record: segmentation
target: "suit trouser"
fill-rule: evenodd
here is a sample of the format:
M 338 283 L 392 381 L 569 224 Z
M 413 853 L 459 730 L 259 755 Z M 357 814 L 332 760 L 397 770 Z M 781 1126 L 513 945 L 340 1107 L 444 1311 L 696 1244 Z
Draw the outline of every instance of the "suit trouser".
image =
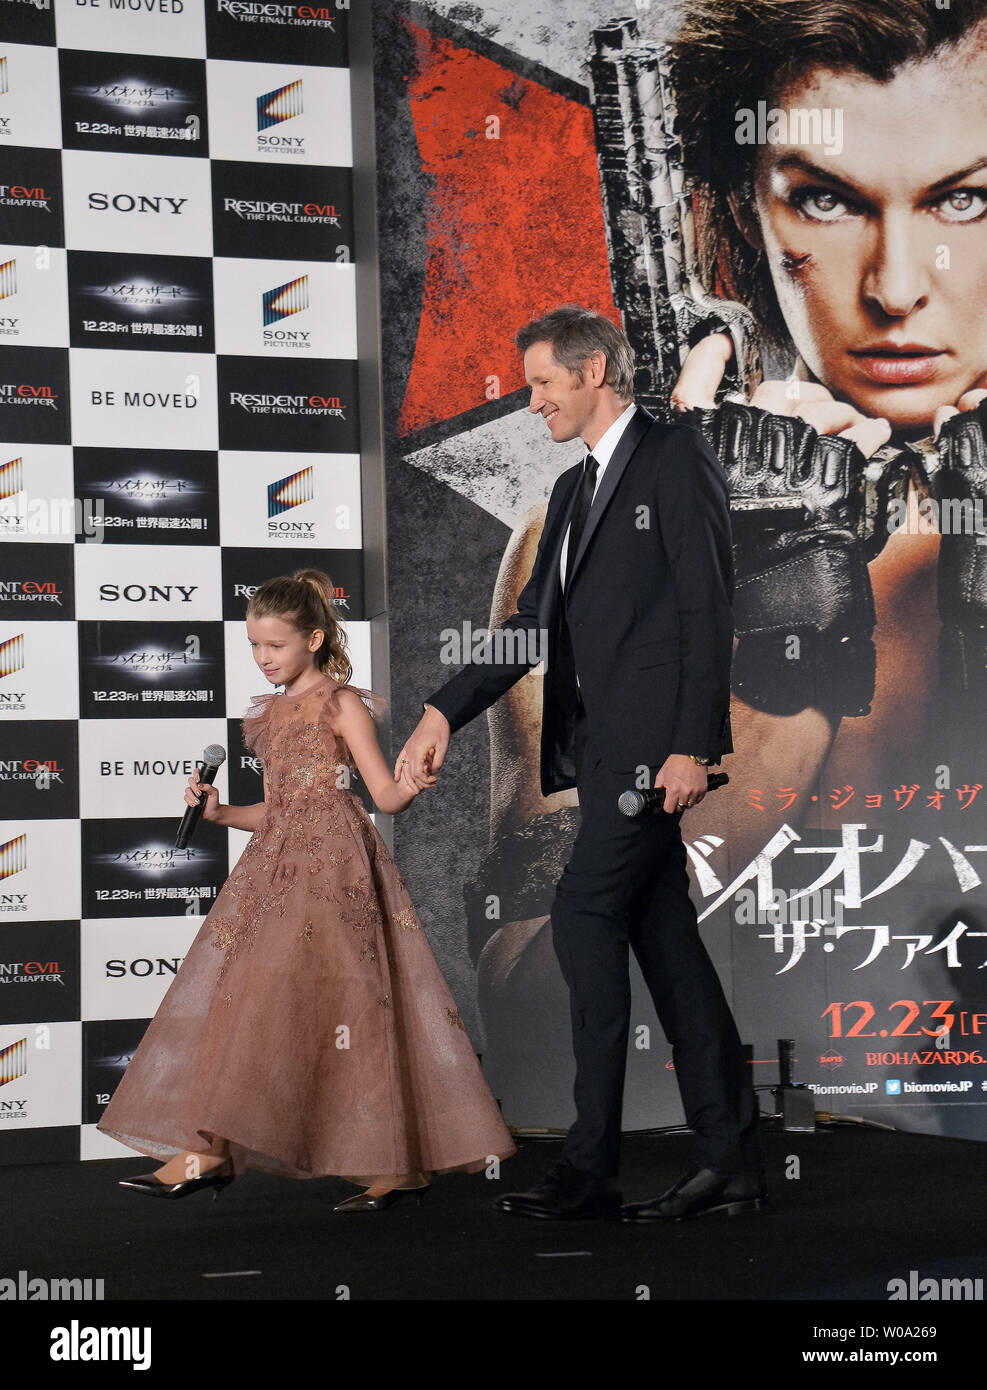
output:
M 616 808 L 620 792 L 628 788 L 629 777 L 606 769 L 581 714 L 576 723 L 574 754 L 582 823 L 558 887 L 551 914 L 554 948 L 569 990 L 576 1072 L 574 1095 L 578 1116 L 566 1139 L 562 1155 L 570 1164 L 599 1178 L 612 1178 L 618 1170 L 622 1101 L 630 1019 L 629 947 L 634 951 L 666 1037 L 672 1046 L 674 1066 L 688 1125 L 696 1133 L 697 1161 L 726 1173 L 761 1167 L 756 1099 L 732 1014 L 698 931 L 696 910 L 691 901 L 679 816 L 659 812 L 628 819 Z

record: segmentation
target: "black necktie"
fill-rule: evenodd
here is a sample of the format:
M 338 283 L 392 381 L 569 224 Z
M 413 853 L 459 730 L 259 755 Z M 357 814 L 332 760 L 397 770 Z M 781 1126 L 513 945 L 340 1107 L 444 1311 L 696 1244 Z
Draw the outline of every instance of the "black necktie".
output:
M 592 454 L 587 454 L 583 467 L 583 471 L 575 504 L 571 518 L 566 561 L 566 589 L 568 589 L 572 574 L 575 559 L 594 496 L 598 464 Z

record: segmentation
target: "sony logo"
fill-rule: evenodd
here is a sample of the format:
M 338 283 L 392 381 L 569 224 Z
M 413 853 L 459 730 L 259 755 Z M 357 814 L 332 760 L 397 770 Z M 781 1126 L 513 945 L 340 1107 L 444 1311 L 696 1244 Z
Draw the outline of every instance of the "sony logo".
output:
M 119 193 L 112 196 L 103 192 L 93 192 L 88 195 L 88 205 L 90 210 L 101 211 L 112 209 L 120 212 L 157 213 L 165 212 L 171 215 L 180 215 L 188 198 L 176 198 L 166 195 L 133 195 L 126 193 Z

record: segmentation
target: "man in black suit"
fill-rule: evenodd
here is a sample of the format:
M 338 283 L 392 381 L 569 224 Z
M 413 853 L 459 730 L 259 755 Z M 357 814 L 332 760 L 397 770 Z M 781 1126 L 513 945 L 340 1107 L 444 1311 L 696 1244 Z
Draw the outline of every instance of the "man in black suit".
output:
M 395 764 L 395 775 L 420 788 L 432 784 L 453 733 L 485 709 L 545 656 L 541 750 L 542 794 L 577 786 L 582 821 L 551 910 L 553 941 L 571 1001 L 577 1114 L 561 1156 L 535 1188 L 499 1198 L 498 1208 L 522 1216 L 565 1218 L 616 1215 L 621 1109 L 630 1013 L 628 946 L 634 950 L 672 1051 L 686 1117 L 697 1138 L 696 1164 L 657 1199 L 620 1208 L 625 1221 L 656 1221 L 757 1208 L 765 1190 L 757 1137 L 757 1105 L 732 1016 L 701 939 L 689 893 L 680 814 L 704 798 L 708 765 L 732 750 L 729 709 L 732 639 L 732 557 L 727 488 L 718 461 L 696 428 L 660 423 L 632 402 L 633 354 L 625 336 L 605 318 L 569 305 L 529 324 L 516 336 L 531 391 L 530 411 L 542 416 L 555 443 L 581 438 L 589 451 L 582 463 L 562 473 L 553 490 L 531 577 L 518 598 L 518 609 L 492 637 L 492 661 L 468 666 L 426 701 L 423 718 Z M 631 819 L 618 812 L 618 795 L 633 785 L 664 788 L 663 810 Z

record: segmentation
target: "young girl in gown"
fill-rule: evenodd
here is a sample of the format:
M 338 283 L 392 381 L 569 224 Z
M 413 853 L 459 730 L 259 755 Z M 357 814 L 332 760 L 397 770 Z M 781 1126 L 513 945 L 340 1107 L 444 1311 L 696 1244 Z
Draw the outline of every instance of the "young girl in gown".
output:
M 133 1149 L 170 1160 L 159 1169 L 121 1184 L 149 1195 L 177 1197 L 206 1186 L 218 1191 L 247 1167 L 298 1179 L 337 1175 L 368 1188 L 334 1210 L 380 1210 L 411 1190 L 422 1196 L 430 1175 L 455 1170 L 474 1171 L 516 1152 L 394 861 L 349 782 L 355 765 L 381 812 L 399 813 L 414 799 L 385 764 L 373 726 L 381 698 L 348 684 L 351 671 L 327 576 L 304 570 L 263 583 L 248 604 L 246 627 L 255 660 L 271 684 L 284 686 L 284 693 L 258 696 L 243 723 L 244 739 L 264 768 L 264 801 L 249 807 L 221 806 L 217 790 L 189 778 L 188 805 L 205 793 L 204 819 L 253 832 L 97 1126 Z

